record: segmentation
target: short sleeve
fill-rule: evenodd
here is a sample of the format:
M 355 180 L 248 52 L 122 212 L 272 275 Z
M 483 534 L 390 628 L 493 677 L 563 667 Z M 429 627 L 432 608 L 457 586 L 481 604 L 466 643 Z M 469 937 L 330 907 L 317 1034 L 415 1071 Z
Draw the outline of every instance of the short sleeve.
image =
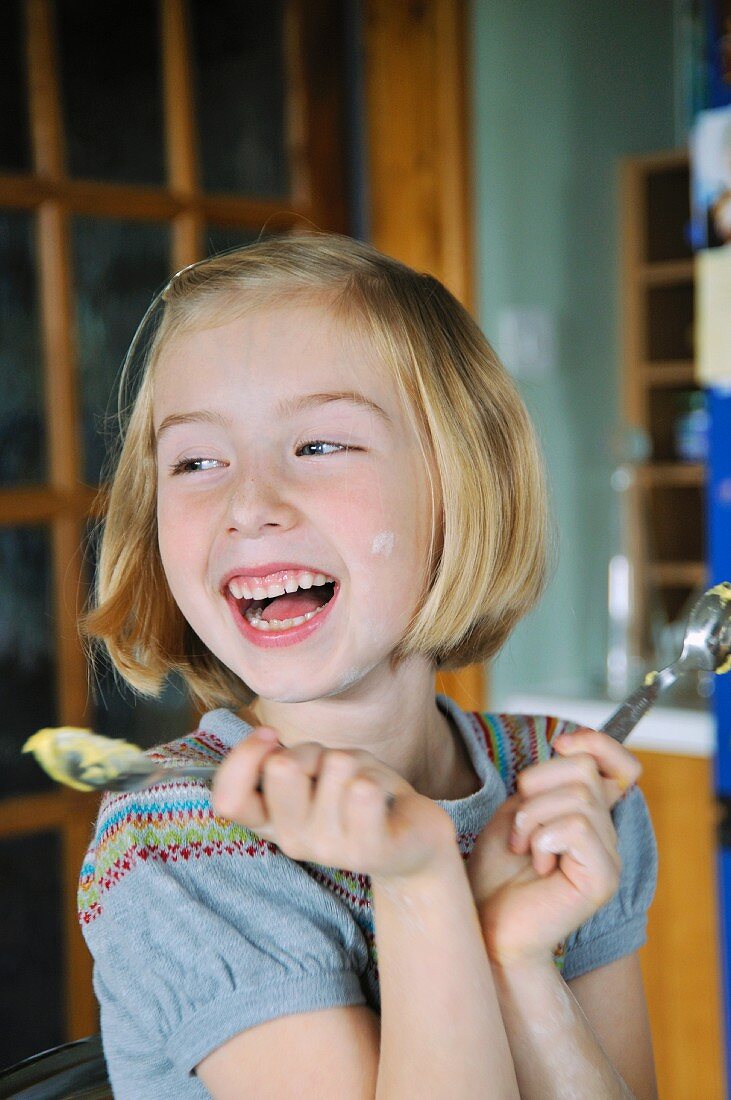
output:
M 200 845 L 201 824 L 190 833 L 198 836 L 199 847 L 187 846 L 185 836 L 164 847 L 141 846 L 134 818 L 113 838 L 116 856 L 112 868 L 96 865 L 97 890 L 92 918 L 81 926 L 94 959 L 94 984 L 101 1011 L 103 1045 L 116 1098 L 167 1097 L 166 1082 L 171 1081 L 171 1096 L 208 1095 L 192 1072 L 204 1057 L 237 1033 L 273 1018 L 330 1007 L 367 1003 L 359 977 L 367 962 L 367 949 L 360 929 L 340 901 L 307 874 L 305 868 L 248 831 L 219 823 L 219 841 Z
M 618 848 L 622 864 L 619 887 L 614 896 L 587 921 L 572 933 L 565 943 L 562 974 L 567 981 L 635 952 L 646 942 L 647 913 L 656 891 L 658 868 L 658 853 L 654 831 L 644 796 L 639 786 L 633 786 L 612 809 L 612 817 L 618 838 Z

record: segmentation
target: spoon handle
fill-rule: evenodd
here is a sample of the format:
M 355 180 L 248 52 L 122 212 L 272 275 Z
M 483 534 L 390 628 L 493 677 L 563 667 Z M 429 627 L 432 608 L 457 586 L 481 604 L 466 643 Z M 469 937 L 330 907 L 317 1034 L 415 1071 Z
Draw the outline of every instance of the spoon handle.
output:
M 653 675 L 652 679 L 649 678 L 622 703 L 600 728 L 600 732 L 604 732 L 619 742 L 623 742 L 642 717 L 656 701 L 662 691 L 671 686 L 679 677 L 681 670 L 678 662 Z

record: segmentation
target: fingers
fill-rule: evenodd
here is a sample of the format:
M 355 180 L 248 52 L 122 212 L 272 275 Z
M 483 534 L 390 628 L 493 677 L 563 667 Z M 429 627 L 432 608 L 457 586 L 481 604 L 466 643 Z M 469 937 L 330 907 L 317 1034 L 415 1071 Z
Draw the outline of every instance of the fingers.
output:
M 276 843 L 293 859 L 313 859 L 323 863 L 335 862 L 335 853 L 342 852 L 348 829 L 354 829 L 353 836 L 362 836 L 365 823 L 383 821 L 392 805 L 394 796 L 385 773 L 371 754 L 358 750 L 328 750 L 320 744 L 311 741 L 288 749 L 271 739 L 276 733 L 260 726 L 252 735 L 231 751 L 213 779 L 213 803 L 215 812 L 256 831 L 259 835 Z
M 557 755 L 548 760 L 525 769 L 518 777 L 517 784 L 520 793 L 527 796 L 549 789 L 560 783 L 583 782 L 601 796 L 610 809 L 638 779 L 642 772 L 642 766 L 624 747 L 606 734 L 593 730 L 583 728 L 575 732 L 559 737 L 552 743 Z
M 267 819 L 258 826 L 260 834 L 276 841 L 292 858 L 299 858 L 300 846 L 305 837 L 308 828 L 313 796 L 311 779 L 300 762 L 290 750 L 285 750 L 266 759 L 263 766 L 263 800 Z
M 621 871 L 621 859 L 615 846 L 607 846 L 588 818 L 580 814 L 569 814 L 557 818 L 534 832 L 531 838 L 531 847 L 535 871 L 540 875 L 546 875 L 554 870 L 557 857 L 560 862 L 561 871 L 580 893 L 589 900 L 594 908 L 599 907 L 611 898 L 619 887 Z
M 542 875 L 552 872 L 560 862 L 561 868 L 568 876 L 584 877 L 584 884 L 589 889 L 591 877 L 586 870 L 581 872 L 582 860 L 606 886 L 608 869 L 618 870 L 620 863 L 617 834 L 609 811 L 629 786 L 637 781 L 642 770 L 638 761 L 621 745 L 601 732 L 582 728 L 574 733 L 561 736 L 552 743 L 557 755 L 520 773 L 517 784 L 520 800 L 509 839 L 509 848 L 517 854 L 530 853 L 536 872 Z
M 324 837 L 340 838 L 344 825 L 343 811 L 350 782 L 363 765 L 361 760 L 357 758 L 356 754 L 338 750 L 331 750 L 326 753 L 318 782 L 311 814 L 311 827 L 313 834 Z
M 623 745 L 603 732 L 586 728 L 582 728 L 572 733 L 563 735 L 554 741 L 553 746 L 562 758 L 566 758 L 588 753 L 594 760 L 601 778 L 601 785 L 608 805 L 612 806 L 623 797 L 627 790 L 638 781 L 642 773 L 642 765 Z
M 212 785 L 212 804 L 216 814 L 237 821 L 255 829 L 267 821 L 267 811 L 263 796 L 257 789 L 262 763 L 274 752 L 282 752 L 276 732 L 269 727 L 259 727 L 249 738 L 234 747 L 217 770 Z
M 602 797 L 589 786 L 578 782 L 554 788 L 528 799 L 518 808 L 509 841 L 511 849 L 518 854 L 526 853 L 530 848 L 534 834 L 543 826 L 559 818 L 570 815 L 583 816 L 590 821 L 598 835 L 608 847 L 616 847 L 617 834 Z
M 389 810 L 388 797 L 384 797 L 382 785 L 378 778 L 366 772 L 360 772 L 348 785 L 348 797 L 344 800 L 343 817 L 345 830 L 354 836 L 359 836 L 371 842 L 371 848 L 367 855 L 377 854 L 379 838 L 383 835 Z

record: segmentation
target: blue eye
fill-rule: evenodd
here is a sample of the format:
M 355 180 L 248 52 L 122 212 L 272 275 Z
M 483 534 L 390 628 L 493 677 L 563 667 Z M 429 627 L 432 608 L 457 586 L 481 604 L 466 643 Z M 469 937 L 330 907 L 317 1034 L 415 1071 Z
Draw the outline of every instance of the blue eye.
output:
M 297 452 L 298 454 L 306 448 L 311 447 L 332 447 L 344 451 L 348 451 L 352 449 L 344 445 L 321 440 L 310 440 L 299 445 Z
M 201 458 L 192 458 L 188 459 L 183 459 L 176 463 L 172 464 L 169 468 L 173 475 L 194 472 L 202 468 L 202 464 L 207 463 L 214 465 L 221 465 L 220 460 Z

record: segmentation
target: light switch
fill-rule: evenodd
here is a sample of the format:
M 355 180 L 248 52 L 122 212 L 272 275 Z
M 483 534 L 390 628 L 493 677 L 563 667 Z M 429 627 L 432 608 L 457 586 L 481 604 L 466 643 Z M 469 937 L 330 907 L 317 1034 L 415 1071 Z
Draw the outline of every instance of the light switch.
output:
M 516 378 L 535 380 L 543 379 L 554 371 L 556 356 L 556 324 L 553 312 L 538 308 L 509 308 L 501 311 L 498 316 L 498 353 L 507 370 Z

